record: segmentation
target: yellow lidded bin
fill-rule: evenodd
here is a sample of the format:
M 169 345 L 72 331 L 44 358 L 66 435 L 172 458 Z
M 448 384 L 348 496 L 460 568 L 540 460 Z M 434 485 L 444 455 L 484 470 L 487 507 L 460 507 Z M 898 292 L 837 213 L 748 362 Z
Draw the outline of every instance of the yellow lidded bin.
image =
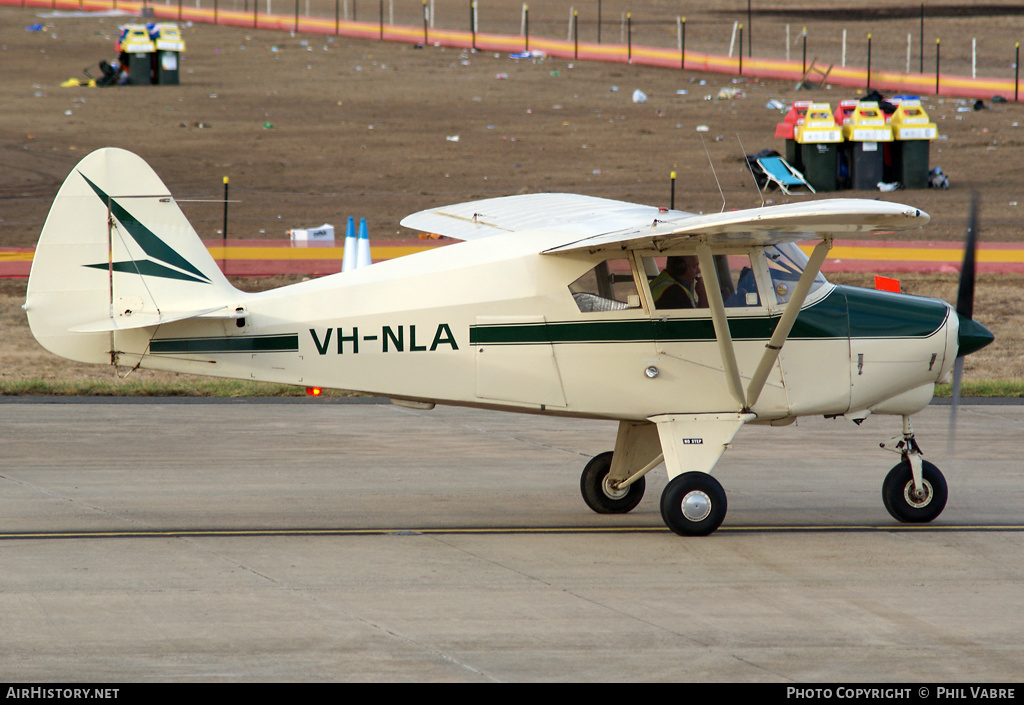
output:
M 875 190 L 879 182 L 884 181 L 884 143 L 893 142 L 893 131 L 878 103 L 870 101 L 863 101 L 850 106 L 843 119 L 842 130 L 845 141 L 843 155 L 849 170 L 848 183 L 851 188 L 858 190 Z
M 838 187 L 838 146 L 843 140 L 841 129 L 836 123 L 829 103 L 812 103 L 807 110 L 802 124 L 797 124 L 794 129 L 794 140 L 798 144 L 804 176 L 816 191 L 835 191 Z
M 891 146 L 891 158 L 887 177 L 887 181 L 898 181 L 906 188 L 927 188 L 929 167 L 929 142 L 937 137 L 937 126 L 931 122 L 920 101 L 915 99 L 905 99 L 900 101 L 889 122 L 893 132 L 894 141 Z

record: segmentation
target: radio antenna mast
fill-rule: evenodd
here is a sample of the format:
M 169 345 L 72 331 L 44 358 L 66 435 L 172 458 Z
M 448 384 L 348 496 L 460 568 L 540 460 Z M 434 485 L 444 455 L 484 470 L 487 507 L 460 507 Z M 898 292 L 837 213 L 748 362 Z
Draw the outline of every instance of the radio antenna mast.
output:
M 716 173 L 708 150 L 702 134 L 699 134 L 700 138 L 706 154 L 714 177 L 722 198 L 722 207 L 720 212 L 724 212 L 726 204 L 726 200 Z

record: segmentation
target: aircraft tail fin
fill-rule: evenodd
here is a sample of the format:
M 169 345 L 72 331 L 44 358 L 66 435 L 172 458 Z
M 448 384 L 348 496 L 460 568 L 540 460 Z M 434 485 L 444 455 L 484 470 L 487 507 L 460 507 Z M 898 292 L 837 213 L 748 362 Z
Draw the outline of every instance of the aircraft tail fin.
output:
M 238 301 L 242 294 L 231 286 L 159 177 L 139 156 L 120 149 L 104 148 L 89 154 L 73 169 L 58 192 L 45 223 L 32 262 L 25 308 L 33 335 L 44 347 L 58 355 L 82 362 L 107 363 L 113 362 L 113 335 L 116 331 L 148 327 L 200 315 L 212 315 Z

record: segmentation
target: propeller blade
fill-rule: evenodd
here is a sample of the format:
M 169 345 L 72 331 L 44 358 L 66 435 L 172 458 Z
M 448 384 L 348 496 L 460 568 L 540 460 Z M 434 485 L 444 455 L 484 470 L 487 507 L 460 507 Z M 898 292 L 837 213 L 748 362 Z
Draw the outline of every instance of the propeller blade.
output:
M 975 290 L 978 211 L 979 196 L 977 191 L 972 191 L 965 243 L 965 248 L 959 283 L 956 310 L 961 318 L 973 319 L 974 296 Z
M 977 191 L 972 191 L 971 196 L 965 243 L 965 247 L 959 282 L 956 309 L 960 323 L 961 329 L 967 328 L 973 317 L 976 271 L 976 258 L 979 196 Z M 964 364 L 965 351 L 961 349 L 958 353 L 954 367 L 952 384 L 948 439 L 948 453 L 952 456 L 955 452 L 955 438 L 956 422 L 959 406 Z

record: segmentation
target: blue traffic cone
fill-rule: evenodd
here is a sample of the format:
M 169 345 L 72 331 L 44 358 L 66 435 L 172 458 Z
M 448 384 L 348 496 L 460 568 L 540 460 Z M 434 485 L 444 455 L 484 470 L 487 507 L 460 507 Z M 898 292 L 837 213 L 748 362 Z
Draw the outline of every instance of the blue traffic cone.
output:
M 371 254 L 366 222 L 365 218 L 362 218 L 360 222 L 357 253 L 357 268 L 365 267 L 372 264 Z
M 347 225 L 343 256 L 342 272 L 347 272 L 356 269 L 358 265 L 357 254 L 357 240 L 354 227 L 354 218 L 349 215 Z

